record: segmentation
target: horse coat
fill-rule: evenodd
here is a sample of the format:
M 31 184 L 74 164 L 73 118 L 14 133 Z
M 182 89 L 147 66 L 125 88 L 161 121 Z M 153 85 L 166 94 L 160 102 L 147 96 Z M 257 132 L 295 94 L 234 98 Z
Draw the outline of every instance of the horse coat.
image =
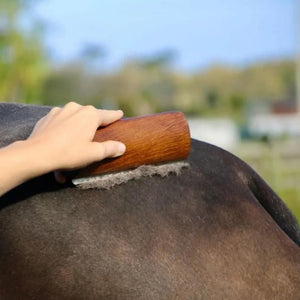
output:
M 190 167 L 177 176 L 144 178 L 117 186 L 110 190 L 79 190 L 70 185 L 57 185 L 51 173 L 27 182 L 9 192 L 0 198 L 0 299 L 300 299 L 300 230 L 294 217 L 281 200 L 251 168 L 232 154 L 209 144 L 193 140 L 189 158 Z M 0 103 L 0 148 L 18 139 L 25 139 L 30 133 L 36 121 L 49 111 L 48 107 Z

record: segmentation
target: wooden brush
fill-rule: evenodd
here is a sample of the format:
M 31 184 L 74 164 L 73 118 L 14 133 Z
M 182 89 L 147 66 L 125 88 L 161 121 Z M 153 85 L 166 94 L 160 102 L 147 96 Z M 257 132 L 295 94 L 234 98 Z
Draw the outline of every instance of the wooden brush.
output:
M 165 112 L 146 116 L 130 118 L 125 118 L 115 122 L 105 127 L 98 128 L 93 141 L 102 142 L 109 140 L 114 140 L 123 142 L 126 146 L 126 150 L 125 154 L 119 157 L 106 159 L 100 162 L 93 164 L 78 171 L 73 181 L 74 184 L 82 183 L 86 180 L 90 180 L 91 177 L 123 171 L 136 168 L 142 165 L 152 165 L 163 164 L 171 162 L 184 160 L 188 156 L 190 149 L 190 136 L 189 127 L 183 113 L 179 112 Z

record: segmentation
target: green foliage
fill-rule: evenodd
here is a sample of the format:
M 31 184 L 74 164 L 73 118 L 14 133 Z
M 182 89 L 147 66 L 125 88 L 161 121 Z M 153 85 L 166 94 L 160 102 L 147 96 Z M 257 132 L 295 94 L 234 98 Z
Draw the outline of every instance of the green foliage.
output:
M 77 101 L 83 104 L 93 104 L 100 107 L 117 108 L 122 108 L 128 116 L 151 113 L 166 110 L 180 110 L 190 115 L 199 116 L 227 116 L 233 118 L 240 123 L 244 122 L 246 106 L 250 103 L 295 99 L 295 64 L 291 61 L 281 61 L 258 63 L 242 68 L 223 65 L 213 65 L 203 70 L 193 73 L 186 73 L 173 69 L 172 65 L 176 58 L 176 52 L 170 49 L 156 53 L 154 55 L 129 61 L 112 73 L 104 73 L 98 70 L 108 53 L 102 45 L 90 44 L 83 46 L 77 61 L 47 70 L 47 60 L 43 46 L 41 26 L 27 13 L 31 6 L 35 4 L 36 0 L 0 0 L 0 99 L 8 101 L 37 102 L 52 105 L 61 105 L 71 100 Z M 20 23 L 20 18 L 27 18 L 29 25 L 25 29 Z
M 39 25 L 31 20 L 30 25 L 25 31 L 19 22 L 20 16 L 26 16 L 27 10 L 34 1 L 8 0 L 0 0 L 0 84 L 0 99 L 7 101 L 37 102 L 39 98 L 41 85 L 46 67 L 45 58 L 39 32 Z
M 61 103 L 70 99 L 85 103 L 97 104 L 101 106 L 105 103 L 113 102 L 115 107 L 120 107 L 129 115 L 135 115 L 173 109 L 180 110 L 190 115 L 207 116 L 226 116 L 234 118 L 238 122 L 242 123 L 245 117 L 246 105 L 250 103 L 295 99 L 294 77 L 295 79 L 294 63 L 290 61 L 269 62 L 269 63 L 253 65 L 242 69 L 225 66 L 213 66 L 203 71 L 192 74 L 172 70 L 163 59 L 147 59 L 147 61 L 137 60 L 128 62 L 115 72 L 110 74 L 98 74 L 94 72 L 88 72 L 84 65 L 76 63 L 65 65 L 49 74 L 44 83 L 42 98 L 45 104 Z
M 264 63 L 259 63 L 243 68 L 239 68 L 223 65 L 215 65 L 194 73 L 184 73 L 171 67 L 176 58 L 176 52 L 167 49 L 150 56 L 126 62 L 120 69 L 112 73 L 104 73 L 99 71 L 99 67 L 107 55 L 104 47 L 94 44 L 89 44 L 83 47 L 77 62 L 68 63 L 55 69 L 47 70 L 47 61 L 41 37 L 41 27 L 33 18 L 29 18 L 28 9 L 37 1 L 33 0 L 0 0 L 0 99 L 7 101 L 38 102 L 51 105 L 61 105 L 71 100 L 77 101 L 83 104 L 93 104 L 101 107 L 122 108 L 128 116 L 152 113 L 164 110 L 180 110 L 190 115 L 207 116 L 229 116 L 242 123 L 245 117 L 245 108 L 247 104 L 258 101 L 268 102 L 295 98 L 295 67 L 293 61 L 283 61 Z M 30 24 L 25 29 L 20 23 L 20 19 L 25 16 Z

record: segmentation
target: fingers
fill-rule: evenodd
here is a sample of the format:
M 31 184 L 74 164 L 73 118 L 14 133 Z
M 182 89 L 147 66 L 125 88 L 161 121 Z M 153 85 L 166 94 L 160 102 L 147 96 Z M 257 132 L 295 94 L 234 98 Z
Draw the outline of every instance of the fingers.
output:
M 53 118 L 60 112 L 61 108 L 57 107 L 53 107 L 48 113 L 49 114 L 47 114 L 38 121 L 37 124 L 48 122 Z
M 58 112 L 63 116 L 75 114 L 75 113 L 92 118 L 96 118 L 98 123 L 97 122 L 98 127 L 101 126 L 105 126 L 118 120 L 123 117 L 123 111 L 119 110 L 106 110 L 98 109 L 91 105 L 89 105 L 83 106 L 74 102 L 69 102 L 61 109 L 60 107 L 56 112 L 55 110 L 56 114 Z M 51 110 L 51 111 L 55 109 L 55 108 Z
M 85 107 L 75 102 L 69 102 L 62 107 L 54 107 L 52 108 L 47 116 L 52 117 L 57 117 L 61 119 L 64 119 L 75 114 L 80 111 Z
M 48 114 L 49 116 L 53 116 L 57 114 L 61 109 L 60 107 L 53 107 Z
M 123 111 L 119 110 L 99 110 L 100 116 L 100 121 L 99 126 L 105 126 L 118 120 L 122 118 L 123 116 Z
M 94 142 L 93 141 L 92 146 L 90 149 L 89 157 L 86 157 L 87 159 L 86 165 L 96 161 L 100 161 L 106 158 L 111 158 L 120 156 L 124 154 L 126 150 L 126 146 L 122 143 L 117 141 L 107 141 L 102 143 Z M 58 183 L 64 184 L 67 180 L 66 176 L 61 171 L 57 170 L 58 171 L 54 171 L 54 175 L 55 179 Z M 88 153 L 85 154 L 88 155 Z
M 96 161 L 100 161 L 108 157 L 116 157 L 122 155 L 125 151 L 125 145 L 116 141 L 109 141 L 101 143 L 93 142 L 94 133 L 100 125 L 104 126 L 116 121 L 123 116 L 123 112 L 115 110 L 100 110 L 90 105 L 84 106 L 78 104 L 74 102 L 70 102 L 63 107 L 55 107 L 43 118 L 42 118 L 34 128 L 29 138 L 32 142 L 35 139 L 37 145 L 44 149 L 42 154 L 48 158 L 42 161 L 52 161 L 53 170 L 59 170 L 64 169 L 69 170 L 83 167 Z M 61 172 L 56 172 L 55 177 L 58 182 L 63 182 L 66 180 Z
M 104 126 L 116 121 L 123 117 L 123 112 L 120 110 L 104 110 L 98 109 L 91 105 L 82 106 L 74 102 L 70 102 L 64 106 L 63 110 L 68 111 L 68 113 L 80 113 L 85 114 L 91 116 L 97 116 L 98 118 L 98 124 L 99 126 L 103 125 Z
M 126 146 L 122 143 L 117 141 L 106 141 L 101 143 L 95 142 L 92 143 L 91 152 L 91 159 L 96 160 L 94 161 L 99 161 L 109 157 L 111 158 L 120 156 L 124 154 L 126 150 Z
M 61 114 L 65 116 L 68 115 L 72 114 L 78 111 L 84 107 L 84 106 L 81 105 L 75 102 L 69 102 L 63 106 L 60 111 Z

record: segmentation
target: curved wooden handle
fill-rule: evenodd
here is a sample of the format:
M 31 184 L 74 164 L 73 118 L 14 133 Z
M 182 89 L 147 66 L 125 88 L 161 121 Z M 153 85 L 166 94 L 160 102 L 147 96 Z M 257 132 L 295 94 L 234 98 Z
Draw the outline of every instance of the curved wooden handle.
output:
M 189 127 L 183 113 L 179 112 L 165 112 L 141 117 L 129 118 L 125 118 L 118 121 L 105 127 L 99 128 L 95 134 L 94 141 L 101 142 L 109 140 L 114 140 L 123 142 L 126 146 L 126 150 L 125 154 L 117 158 L 110 158 L 94 164 L 80 170 L 76 177 L 79 178 L 119 171 L 137 167 L 141 165 L 150 164 L 156 164 L 185 159 L 188 156 L 190 148 L 190 136 Z

